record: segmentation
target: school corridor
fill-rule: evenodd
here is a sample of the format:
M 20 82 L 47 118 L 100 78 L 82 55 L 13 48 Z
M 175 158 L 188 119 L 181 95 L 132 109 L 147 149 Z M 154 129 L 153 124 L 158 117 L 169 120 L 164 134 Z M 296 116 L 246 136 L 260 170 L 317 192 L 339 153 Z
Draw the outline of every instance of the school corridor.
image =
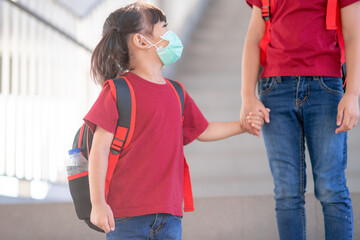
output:
M 246 134 L 242 134 L 228 139 L 215 142 L 200 142 L 196 141 L 185 147 L 185 152 L 190 169 L 195 200 L 195 213 L 184 213 L 183 226 L 183 240 L 278 240 L 275 217 L 272 179 L 267 160 L 263 139 Z M 241 83 L 241 64 L 242 50 L 251 10 L 244 0 L 187 0 L 182 4 L 177 0 L 149 1 L 163 8 L 168 16 L 169 27 L 181 32 L 185 46 L 182 57 L 176 65 L 165 70 L 166 76 L 181 82 L 209 121 L 234 121 L 239 119 L 241 103 L 240 91 Z M 65 181 L 47 178 L 44 180 L 52 183 L 51 192 L 54 197 L 41 200 L 0 196 L 0 239 L 19 240 L 65 239 L 69 240 L 86 239 L 105 239 L 102 234 L 88 229 L 86 225 L 77 219 Z M 360 239 L 360 126 L 356 126 L 348 135 L 348 167 L 346 172 L 353 203 L 354 213 L 355 239 Z M 308 178 L 306 200 L 308 240 L 324 240 L 323 219 L 321 206 L 314 197 L 310 162 L 307 154 L 307 174 Z M 90 87 L 90 91 L 81 95 L 78 99 L 86 98 L 87 102 L 80 100 L 81 106 L 71 109 L 73 102 L 66 100 L 66 107 L 79 119 L 88 108 L 91 96 L 96 96 L 99 89 Z M 111 0 L 95 1 L 91 11 L 95 12 L 100 9 L 108 9 L 107 5 L 116 3 Z M 16 176 L 17 172 L 9 173 L 0 151 L 0 176 Z M 186 7 L 185 2 L 193 6 L 185 11 L 192 13 L 182 15 L 184 19 L 180 22 L 177 17 L 169 17 Z M 89 56 L 90 52 L 83 48 L 72 63 L 76 64 L 78 60 L 85 61 Z M 63 85 L 45 86 L 49 89 L 58 88 L 68 89 L 73 82 L 69 81 Z M 69 131 L 61 140 L 66 141 L 65 137 L 72 137 L 75 131 Z M 0 12 L 5 3 L 9 4 L 10 0 L 0 0 Z M 86 46 L 92 46 L 96 39 L 88 42 L 83 38 Z M 61 171 L 56 171 L 58 175 L 57 179 L 61 178 L 66 179 Z M 26 171 L 24 176 L 18 178 L 27 183 Z M 80 121 L 72 124 L 76 129 Z M 53 103 L 58 104 L 57 98 L 53 98 Z M 169 7 L 177 1 L 177 7 Z M 0 126 L 0 135 L 5 127 Z M 0 136 L 0 145 L 5 141 Z M 3 96 L 0 87 L 0 101 Z M 25 5 L 28 1 L 19 1 Z M 70 144 L 64 143 L 63 148 Z M 2 83 L 4 87 L 4 72 Z M 77 82 L 76 87 L 82 86 Z M 63 77 L 69 76 L 64 73 Z

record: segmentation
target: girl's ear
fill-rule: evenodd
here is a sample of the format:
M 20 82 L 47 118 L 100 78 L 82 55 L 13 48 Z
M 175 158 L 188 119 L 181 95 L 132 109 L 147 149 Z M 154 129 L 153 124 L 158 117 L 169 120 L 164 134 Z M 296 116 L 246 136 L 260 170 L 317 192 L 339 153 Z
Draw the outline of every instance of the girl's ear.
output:
M 148 48 L 149 46 L 149 45 L 140 34 L 136 33 L 138 34 L 134 34 L 131 39 L 132 44 L 137 48 L 144 49 Z

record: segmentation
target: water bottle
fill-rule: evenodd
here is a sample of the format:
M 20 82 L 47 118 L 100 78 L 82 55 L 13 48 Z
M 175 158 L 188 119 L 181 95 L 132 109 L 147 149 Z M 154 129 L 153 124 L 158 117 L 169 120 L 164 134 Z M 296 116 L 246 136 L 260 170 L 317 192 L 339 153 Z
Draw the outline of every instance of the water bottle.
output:
M 83 172 L 88 171 L 88 162 L 84 156 L 82 155 L 81 150 L 80 148 L 77 148 L 69 150 L 69 155 L 70 157 L 66 167 L 67 169 L 68 176 L 69 176 Z

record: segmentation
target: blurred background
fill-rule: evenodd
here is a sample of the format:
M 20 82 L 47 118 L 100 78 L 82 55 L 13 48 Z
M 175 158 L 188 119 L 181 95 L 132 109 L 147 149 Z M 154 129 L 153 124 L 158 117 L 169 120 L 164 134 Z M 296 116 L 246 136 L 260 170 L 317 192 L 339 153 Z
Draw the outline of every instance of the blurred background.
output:
M 91 52 L 101 38 L 102 25 L 109 14 L 118 8 L 134 1 L 120 0 L 0 0 L 0 232 L 7 239 L 105 239 L 101 236 L 89 230 L 76 218 L 67 184 L 65 162 L 75 134 L 82 123 L 83 118 L 95 100 L 101 89 L 90 78 L 89 71 Z M 184 149 L 189 162 L 196 207 L 196 213 L 185 214 L 183 239 L 277 239 L 273 195 L 273 184 L 262 139 L 244 134 L 221 141 L 209 143 L 194 142 Z M 182 82 L 205 116 L 210 121 L 237 121 L 240 112 L 241 60 L 243 44 L 251 11 L 244 0 L 147 0 L 151 3 L 163 9 L 167 16 L 169 29 L 179 34 L 185 45 L 183 56 L 176 64 L 163 70 L 165 76 Z M 348 184 L 353 196 L 356 227 L 359 223 L 360 187 L 360 131 L 357 127 L 349 133 Z M 310 163 L 307 157 L 308 188 L 307 200 L 309 239 L 323 239 L 323 231 L 321 207 L 314 199 Z M 356 236 L 360 239 L 359 229 L 355 228 Z M 19 225 L 25 228 L 15 230 Z

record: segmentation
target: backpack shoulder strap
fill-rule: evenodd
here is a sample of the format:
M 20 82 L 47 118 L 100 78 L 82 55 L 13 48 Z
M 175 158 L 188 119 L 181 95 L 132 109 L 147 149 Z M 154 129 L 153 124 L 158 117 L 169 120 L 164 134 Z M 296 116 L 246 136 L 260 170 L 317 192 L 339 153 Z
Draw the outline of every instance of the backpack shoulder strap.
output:
M 114 136 L 111 146 L 110 151 L 108 162 L 108 166 L 105 183 L 105 196 L 107 197 L 111 180 L 122 150 L 128 146 L 131 141 L 133 134 L 135 125 L 136 111 L 136 101 L 134 91 L 132 85 L 126 77 L 123 77 L 115 79 L 111 79 L 105 82 L 104 87 L 107 83 L 109 85 L 113 96 L 116 102 L 119 116 Z
M 112 79 L 105 82 L 110 85 L 110 88 L 117 105 L 118 114 L 118 118 L 117 127 L 115 133 L 115 137 L 111 149 L 114 154 L 119 154 L 123 148 L 126 148 L 129 144 L 132 138 L 134 130 L 135 125 L 136 109 L 136 101 L 134 91 L 132 85 L 126 77 L 120 77 L 122 78 Z
M 194 204 L 192 190 L 190 174 L 188 165 L 185 156 L 184 159 L 184 163 L 183 182 L 184 212 L 189 212 L 194 211 Z M 183 115 L 184 105 L 185 95 L 186 93 L 182 84 L 179 82 L 173 80 L 165 79 L 166 81 L 170 83 L 170 85 L 175 93 L 179 102 L 181 113 L 182 119 L 182 123 L 183 121 Z
M 341 63 L 343 64 L 345 61 L 345 48 L 344 41 L 342 33 L 341 14 L 338 0 L 329 0 L 327 1 L 326 20 L 326 29 L 329 30 L 336 30 L 337 32 L 338 42 L 341 49 L 342 53 Z
M 337 9 L 339 8 L 338 4 L 338 0 L 327 0 L 326 20 L 326 29 L 330 30 L 334 30 L 337 29 L 336 17 L 337 13 Z
M 266 26 L 266 27 L 264 35 L 259 44 L 260 50 L 260 64 L 263 66 L 265 62 L 267 50 L 267 46 L 269 45 L 270 41 L 270 31 L 272 16 L 274 9 L 275 4 L 275 0 L 262 0 L 262 16 L 265 22 Z
M 345 53 L 345 46 L 342 32 L 341 15 L 339 4 L 338 0 L 327 0 L 326 21 L 326 29 L 329 30 L 336 30 L 337 34 L 338 43 L 341 49 L 341 61 L 343 77 L 343 86 L 345 89 L 346 81 L 346 74 Z
M 186 93 L 183 86 L 180 82 L 168 79 L 164 79 L 168 82 L 175 93 L 177 97 L 179 104 L 180 104 L 181 116 L 183 116 L 184 105 L 185 95 Z

